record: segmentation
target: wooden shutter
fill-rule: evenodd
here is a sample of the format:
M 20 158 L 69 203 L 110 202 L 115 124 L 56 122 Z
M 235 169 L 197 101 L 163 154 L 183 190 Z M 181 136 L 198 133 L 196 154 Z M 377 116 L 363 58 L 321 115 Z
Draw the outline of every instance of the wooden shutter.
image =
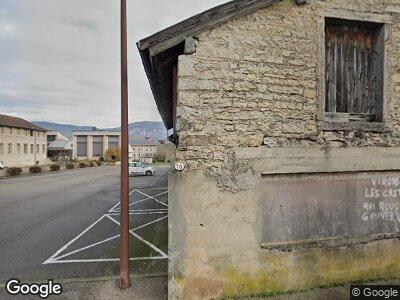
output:
M 336 117 L 341 116 L 350 120 L 366 120 L 371 121 L 375 120 L 378 99 L 381 95 L 379 91 L 379 81 L 376 77 L 380 74 L 381 64 L 379 48 L 379 28 L 371 26 L 363 26 L 361 22 L 348 23 L 342 24 L 335 22 L 331 24 L 327 23 L 325 28 L 326 72 L 326 92 L 325 109 L 327 116 L 332 115 Z

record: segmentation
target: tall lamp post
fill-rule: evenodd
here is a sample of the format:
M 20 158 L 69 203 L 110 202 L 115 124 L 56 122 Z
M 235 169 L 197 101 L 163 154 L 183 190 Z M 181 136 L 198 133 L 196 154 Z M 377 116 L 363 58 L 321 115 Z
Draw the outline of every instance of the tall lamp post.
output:
M 129 249 L 129 193 L 128 154 L 129 133 L 128 126 L 128 82 L 127 59 L 127 0 L 121 0 L 121 192 L 120 196 L 121 206 L 120 246 L 120 289 L 126 289 L 130 287 L 130 272 Z

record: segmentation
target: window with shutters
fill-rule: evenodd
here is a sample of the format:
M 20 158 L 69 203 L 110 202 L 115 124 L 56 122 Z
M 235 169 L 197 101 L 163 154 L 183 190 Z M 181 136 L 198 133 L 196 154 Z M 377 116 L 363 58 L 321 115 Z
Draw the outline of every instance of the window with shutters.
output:
M 342 122 L 362 121 L 367 122 L 383 122 L 383 109 L 384 59 L 384 25 L 379 23 L 342 20 L 344 19 L 326 18 L 325 30 L 325 121 Z

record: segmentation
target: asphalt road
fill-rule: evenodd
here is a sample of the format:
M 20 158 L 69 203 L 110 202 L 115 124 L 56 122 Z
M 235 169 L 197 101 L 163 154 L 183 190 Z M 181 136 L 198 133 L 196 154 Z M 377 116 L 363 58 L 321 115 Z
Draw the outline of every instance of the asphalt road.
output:
M 119 235 L 119 167 L 97 167 L 71 171 L 10 179 L 0 180 L 0 286 L 11 278 L 17 278 L 23 281 L 38 281 L 50 279 L 92 278 L 119 275 L 118 253 Z M 168 230 L 167 209 L 168 203 L 167 184 L 168 166 L 156 168 L 157 173 L 153 176 L 136 176 L 130 179 L 131 261 L 132 274 L 148 274 L 165 273 L 167 269 L 167 236 Z

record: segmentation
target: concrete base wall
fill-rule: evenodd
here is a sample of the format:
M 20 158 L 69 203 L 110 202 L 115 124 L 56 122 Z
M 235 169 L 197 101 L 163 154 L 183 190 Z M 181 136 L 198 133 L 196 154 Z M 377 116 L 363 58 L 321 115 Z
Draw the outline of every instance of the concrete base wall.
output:
M 396 147 L 389 149 L 373 147 L 369 148 L 325 149 L 269 149 L 265 147 L 237 149 L 233 158 L 236 163 L 236 173 L 232 172 L 230 180 L 239 183 L 243 188 L 235 192 L 221 188 L 215 178 L 207 176 L 205 172 L 192 170 L 171 173 L 169 179 L 169 291 L 171 299 L 210 299 L 225 296 L 241 296 L 269 292 L 273 293 L 360 280 L 400 277 L 400 224 L 395 219 L 395 230 L 390 229 L 392 234 L 377 236 L 375 231 L 365 235 L 364 229 L 360 234 L 361 238 L 355 238 L 346 234 L 333 234 L 332 239 L 310 240 L 305 238 L 294 245 L 282 247 L 281 243 L 269 243 L 267 248 L 263 242 L 263 232 L 266 225 L 263 210 L 266 199 L 263 177 L 270 175 L 274 176 L 278 173 L 301 177 L 305 174 L 339 172 L 345 178 L 347 173 L 350 179 L 356 174 L 375 169 L 374 176 L 385 176 L 388 172 L 400 168 L 399 151 Z M 361 217 L 356 210 L 349 212 L 348 223 L 342 225 L 347 228 L 352 228 L 355 219 Z M 349 201 L 359 210 L 359 200 L 349 197 Z M 400 205 L 399 197 L 390 200 Z M 349 185 L 348 195 L 352 195 L 352 186 Z M 316 201 L 314 209 L 323 203 Z M 348 159 L 354 163 L 341 164 Z M 248 169 L 244 172 L 242 165 L 246 165 Z M 357 229 L 353 227 L 356 237 Z
M 398 238 L 337 247 L 316 247 L 288 252 L 262 249 L 261 244 L 262 224 L 260 196 L 260 185 L 251 190 L 234 194 L 223 191 L 201 173 L 192 171 L 187 173 L 175 173 L 170 175 L 169 182 L 169 246 L 170 250 L 169 283 L 169 295 L 171 299 L 209 299 L 225 296 L 257 294 L 263 292 L 276 292 L 308 288 L 329 284 L 383 278 L 400 277 L 400 239 Z

